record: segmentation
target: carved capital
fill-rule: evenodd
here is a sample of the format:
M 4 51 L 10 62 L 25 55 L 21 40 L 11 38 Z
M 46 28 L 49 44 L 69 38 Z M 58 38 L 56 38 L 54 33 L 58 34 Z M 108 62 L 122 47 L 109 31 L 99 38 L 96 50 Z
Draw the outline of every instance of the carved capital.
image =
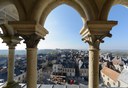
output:
M 48 34 L 48 31 L 38 23 L 37 23 L 34 21 L 12 21 L 14 22 L 10 22 L 7 24 L 11 25 L 17 34 L 17 35 L 22 36 L 25 41 L 23 42 L 26 43 L 27 48 L 33 48 L 37 47 L 38 43 L 39 43 L 40 39 L 45 39 L 43 38 L 47 35 L 45 34 Z
M 45 34 L 48 34 L 48 31 L 42 26 L 38 23 L 37 23 L 34 21 L 15 21 L 11 22 L 8 22 L 9 25 L 11 25 L 16 33 L 21 36 L 24 35 L 28 36 L 29 35 L 33 35 L 33 34 L 37 35 L 42 38 L 43 38 L 47 35 Z
M 86 25 L 85 26 L 80 32 L 81 36 L 82 34 L 82 39 L 84 42 L 88 42 L 89 44 L 89 45 L 93 46 L 93 48 L 99 49 L 99 47 L 100 43 L 101 43 L 105 42 L 103 40 L 104 37 L 111 37 L 112 35 L 110 33 L 110 29 L 111 31 L 112 27 L 116 25 L 118 23 L 115 21 L 87 21 Z
M 41 38 L 38 36 L 34 34 L 30 34 L 32 35 L 22 35 L 22 36 L 24 39 L 24 43 L 26 44 L 27 48 L 36 48 Z
M 22 39 L 17 36 L 3 36 L 5 35 L 1 36 L 3 35 L 0 36 L 3 40 L 3 43 L 6 43 L 9 48 L 16 48 L 14 47 L 18 44 L 20 44 L 20 42 Z
M 1 24 L 0 27 L 2 28 L 3 32 L 3 34 L 0 34 L 0 36 L 3 40 L 3 43 L 6 43 L 8 47 L 9 45 L 9 48 L 15 48 L 16 45 L 19 44 L 22 39 L 18 37 L 20 36 L 16 35 L 16 34 L 12 26 L 7 23 L 5 24 Z

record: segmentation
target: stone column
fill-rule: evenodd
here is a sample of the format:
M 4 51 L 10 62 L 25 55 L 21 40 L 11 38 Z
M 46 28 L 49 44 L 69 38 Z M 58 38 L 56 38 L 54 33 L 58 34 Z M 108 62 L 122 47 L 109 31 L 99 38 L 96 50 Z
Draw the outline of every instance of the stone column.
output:
M 25 41 L 23 42 L 25 43 L 27 48 L 26 47 L 27 54 L 27 58 L 26 56 L 27 60 L 27 88 L 37 88 L 37 46 L 40 40 L 40 39 L 44 39 L 44 35 L 45 37 L 47 33 L 48 35 L 48 31 L 43 27 L 42 26 L 42 25 L 34 21 L 15 21 L 11 22 L 8 22 L 8 24 L 12 26 L 15 31 L 16 31 L 18 35 L 22 36 Z
M 86 25 L 81 31 L 80 34 L 82 35 L 82 39 L 83 41 L 88 43 L 89 45 L 89 86 L 88 84 L 89 88 L 99 88 L 99 59 L 100 43 L 102 43 L 105 41 L 101 40 L 105 37 L 111 37 L 111 34 L 109 33 L 113 26 L 117 24 L 117 22 L 113 21 L 88 21 L 87 20 Z
M 8 77 L 7 82 L 10 83 L 14 82 L 14 62 L 15 64 L 14 60 L 15 56 L 14 58 L 15 54 L 15 46 L 9 46 L 9 50 L 8 53 L 9 51 L 8 56 Z
M 13 36 L 14 37 L 6 36 L 2 36 L 3 42 L 6 43 L 9 48 L 8 53 L 8 68 L 7 72 L 8 70 L 7 79 L 7 84 L 2 88 L 20 88 L 20 85 L 19 87 L 18 82 L 17 84 L 14 80 L 14 65 L 15 61 L 14 63 L 15 55 L 15 47 L 19 42 L 20 44 L 21 39 L 19 37 Z
M 89 45 L 89 88 L 99 88 L 99 48 L 96 48 L 95 45 Z
M 26 44 L 27 49 L 26 47 L 27 55 L 26 59 L 27 57 L 27 77 L 26 75 L 27 79 L 27 88 L 37 88 L 37 49 L 38 51 L 37 47 L 38 43 L 40 40 L 40 38 L 36 35 L 31 35 L 27 36 L 23 36 L 23 37 L 25 40 L 24 44 L 25 42 Z
M 28 48 L 26 49 L 27 51 L 27 88 L 37 88 L 37 48 Z

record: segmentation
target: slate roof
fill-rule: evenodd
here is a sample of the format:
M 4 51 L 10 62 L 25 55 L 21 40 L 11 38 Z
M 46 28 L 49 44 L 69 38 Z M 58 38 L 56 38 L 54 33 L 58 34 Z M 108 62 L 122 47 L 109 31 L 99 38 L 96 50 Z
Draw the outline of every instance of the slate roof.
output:
M 7 72 L 5 73 L 1 73 L 0 75 L 0 79 L 4 79 L 4 81 L 7 81 Z
M 23 73 L 19 70 L 21 69 L 16 68 L 15 71 L 16 76 L 21 75 Z
M 88 68 L 88 63 L 83 63 L 81 67 L 83 69 Z

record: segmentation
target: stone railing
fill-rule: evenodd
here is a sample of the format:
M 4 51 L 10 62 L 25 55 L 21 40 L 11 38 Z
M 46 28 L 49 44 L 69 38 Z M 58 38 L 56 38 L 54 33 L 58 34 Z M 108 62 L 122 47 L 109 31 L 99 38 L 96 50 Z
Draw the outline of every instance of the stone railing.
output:
M 69 84 L 65 85 L 52 85 L 48 84 L 50 85 L 46 84 L 48 85 L 42 84 L 37 84 L 37 88 L 89 88 L 85 85 L 67 85 Z M 27 85 L 26 84 L 22 84 L 21 82 L 20 86 L 21 84 L 21 88 L 26 88 Z M 0 83 L 0 88 L 2 88 L 5 84 L 6 83 Z

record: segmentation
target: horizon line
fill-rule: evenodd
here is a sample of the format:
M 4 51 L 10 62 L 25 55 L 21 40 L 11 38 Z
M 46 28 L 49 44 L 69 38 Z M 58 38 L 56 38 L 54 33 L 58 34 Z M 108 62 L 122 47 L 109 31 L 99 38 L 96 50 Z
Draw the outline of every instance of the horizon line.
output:
M 63 49 L 67 50 L 65 49 L 69 50 L 67 49 L 72 50 L 90 50 L 88 49 L 77 49 L 73 48 L 75 49 L 69 48 L 56 48 L 52 49 L 54 48 L 50 48 L 48 49 L 37 49 L 40 50 L 55 50 L 60 49 L 65 50 Z M 100 49 L 100 51 L 107 50 L 105 51 L 110 50 L 124 50 L 124 51 L 128 50 L 128 49 Z M 0 49 L 0 51 L 5 50 L 9 50 L 7 49 Z M 14 49 L 17 50 L 27 50 L 25 49 Z

